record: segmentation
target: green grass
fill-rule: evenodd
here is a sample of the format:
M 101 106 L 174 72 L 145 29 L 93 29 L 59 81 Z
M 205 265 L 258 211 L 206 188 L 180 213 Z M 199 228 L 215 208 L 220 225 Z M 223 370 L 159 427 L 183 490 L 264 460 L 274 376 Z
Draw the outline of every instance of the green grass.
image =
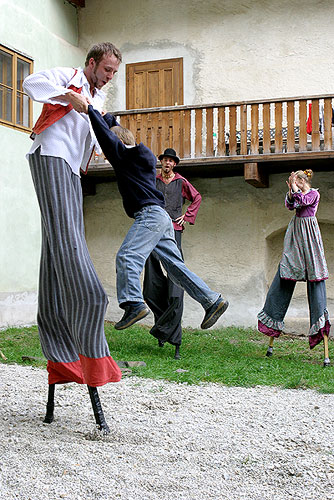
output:
M 0 332 L 0 361 L 8 363 L 28 364 L 36 366 L 46 366 L 45 358 L 40 360 L 37 358 L 43 358 L 43 356 L 40 345 L 37 326 L 27 328 L 10 328 Z M 27 363 L 22 361 L 22 356 L 26 356 L 37 359 Z M 7 362 L 3 358 L 3 356 L 7 358 Z
M 232 327 L 206 331 L 191 329 L 184 329 L 181 350 L 181 360 L 174 360 L 174 346 L 167 344 L 162 348 L 158 347 L 157 340 L 149 334 L 149 328 L 136 325 L 126 330 L 116 331 L 111 323 L 106 322 L 105 330 L 112 357 L 116 360 L 129 361 L 145 361 L 147 366 L 132 368 L 132 374 L 147 378 L 175 381 L 181 383 L 196 384 L 202 382 L 211 382 L 234 386 L 251 387 L 264 385 L 300 389 L 312 388 L 322 392 L 334 393 L 334 366 L 323 369 L 323 344 L 312 350 L 309 349 L 307 338 L 292 338 L 283 334 L 274 344 L 274 355 L 270 359 L 265 356 L 269 339 L 253 329 L 244 329 Z M 1 363 L 17 363 L 45 367 L 45 363 L 41 351 L 36 327 L 29 328 L 13 328 L 0 332 L 0 350 L 7 360 L 0 357 Z M 27 356 L 33 359 L 23 362 L 21 356 Z M 330 354 L 334 342 L 329 341 Z

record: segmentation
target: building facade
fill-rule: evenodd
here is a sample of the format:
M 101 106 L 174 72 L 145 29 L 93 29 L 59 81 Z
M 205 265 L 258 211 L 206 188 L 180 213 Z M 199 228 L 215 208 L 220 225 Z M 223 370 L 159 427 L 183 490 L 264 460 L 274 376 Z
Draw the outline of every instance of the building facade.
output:
M 281 1 L 187 1 L 183 2 L 154 0 L 135 2 L 131 0 L 86 0 L 82 9 L 64 0 L 29 1 L 29 11 L 23 0 L 15 2 L 1 1 L 1 7 L 6 23 L 2 23 L 0 44 L 31 58 L 35 70 L 57 66 L 81 66 L 88 48 L 97 41 L 111 40 L 122 51 L 123 61 L 118 74 L 106 88 L 107 95 L 106 110 L 117 111 L 164 106 L 187 106 L 301 96 L 328 95 L 333 92 L 334 70 L 331 65 L 334 8 L 331 1 L 313 2 Z M 195 227 L 186 227 L 183 243 L 185 259 L 188 266 L 229 299 L 231 305 L 221 321 L 222 325 L 256 326 L 256 313 L 262 307 L 268 287 L 279 262 L 284 233 L 291 215 L 284 207 L 285 181 L 292 166 L 284 160 L 268 167 L 269 181 L 267 188 L 258 189 L 245 182 L 242 169 L 228 170 L 225 163 L 216 162 L 215 171 L 192 168 L 191 157 L 187 161 L 187 176 L 204 197 Z M 3 187 L 1 221 L 4 236 L 1 252 L 3 265 L 0 289 L 0 326 L 35 323 L 39 248 L 39 213 L 25 155 L 30 146 L 29 133 L 1 124 L 1 140 L 4 151 L 1 178 Z M 107 319 L 118 320 L 120 312 L 116 303 L 115 282 L 115 255 L 132 220 L 125 218 L 115 182 L 101 176 L 96 184 L 96 195 L 85 196 L 84 207 L 87 241 L 96 269 L 110 297 Z M 334 177 L 330 160 L 314 163 L 314 186 L 320 188 L 321 198 L 318 215 L 331 277 L 334 270 L 334 217 L 333 213 Z M 289 330 L 307 333 L 308 314 L 305 283 L 298 286 L 285 322 Z M 203 313 L 191 298 L 186 297 L 183 326 L 199 326 Z M 334 288 L 330 278 L 327 288 L 330 313 L 334 307 Z M 41 107 L 35 103 L 32 114 L 35 122 Z M 16 32 L 15 25 L 25 26 L 24 31 Z

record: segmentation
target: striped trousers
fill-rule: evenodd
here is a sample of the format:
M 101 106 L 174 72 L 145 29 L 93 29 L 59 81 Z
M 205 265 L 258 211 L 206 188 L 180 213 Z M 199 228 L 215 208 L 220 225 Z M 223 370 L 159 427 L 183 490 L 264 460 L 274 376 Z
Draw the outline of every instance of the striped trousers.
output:
M 61 158 L 41 155 L 39 149 L 29 156 L 29 163 L 41 213 L 42 248 L 41 253 L 38 298 L 38 313 L 37 317 L 40 340 L 43 352 L 48 361 L 49 384 L 71 382 L 84 383 L 94 387 L 103 385 L 109 382 L 118 382 L 121 377 L 121 371 L 110 355 L 104 332 L 104 318 L 108 301 L 107 296 L 98 278 L 89 254 L 85 238 L 82 205 L 82 192 L 80 178 L 74 174 L 68 164 Z

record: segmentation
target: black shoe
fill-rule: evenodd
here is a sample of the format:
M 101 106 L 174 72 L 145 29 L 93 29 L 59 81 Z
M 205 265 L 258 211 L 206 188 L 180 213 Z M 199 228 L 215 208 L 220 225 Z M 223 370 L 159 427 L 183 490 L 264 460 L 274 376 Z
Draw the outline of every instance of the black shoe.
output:
M 126 329 L 141 319 L 145 318 L 149 313 L 149 309 L 142 303 L 138 303 L 138 305 L 132 306 L 126 306 L 124 314 L 120 321 L 115 324 L 114 328 L 118 330 Z
M 158 345 L 160 348 L 164 347 L 164 345 L 165 343 L 159 339 L 158 340 Z
M 175 347 L 175 352 L 174 359 L 178 360 L 181 359 L 180 352 L 179 353 L 180 347 L 181 346 L 177 345 Z
M 204 318 L 201 325 L 201 329 L 205 329 L 209 328 L 214 325 L 221 315 L 225 312 L 229 305 L 228 301 L 224 301 L 224 299 L 220 296 L 214 304 L 207 309 L 206 309 Z

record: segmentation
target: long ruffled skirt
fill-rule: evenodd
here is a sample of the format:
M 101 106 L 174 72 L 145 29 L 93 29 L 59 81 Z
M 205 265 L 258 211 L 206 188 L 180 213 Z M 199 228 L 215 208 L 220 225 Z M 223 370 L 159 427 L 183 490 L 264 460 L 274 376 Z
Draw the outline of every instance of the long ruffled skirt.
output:
M 285 236 L 282 258 L 280 264 L 280 277 L 297 281 L 320 281 L 328 278 L 328 271 L 324 251 L 323 244 L 318 222 L 315 216 L 311 217 L 300 217 L 294 216 L 289 223 Z
M 326 290 L 325 281 L 328 277 L 328 272 L 321 234 L 316 217 L 299 217 L 295 215 L 289 223 L 284 240 L 283 255 L 278 269 L 267 295 L 264 307 L 258 315 L 258 330 L 268 336 L 279 337 L 284 327 L 284 318 L 290 303 L 295 286 L 296 281 L 307 281 L 307 291 L 310 316 L 309 343 L 311 349 L 322 341 L 324 334 L 329 335 L 330 327 L 329 314 L 327 308 Z

